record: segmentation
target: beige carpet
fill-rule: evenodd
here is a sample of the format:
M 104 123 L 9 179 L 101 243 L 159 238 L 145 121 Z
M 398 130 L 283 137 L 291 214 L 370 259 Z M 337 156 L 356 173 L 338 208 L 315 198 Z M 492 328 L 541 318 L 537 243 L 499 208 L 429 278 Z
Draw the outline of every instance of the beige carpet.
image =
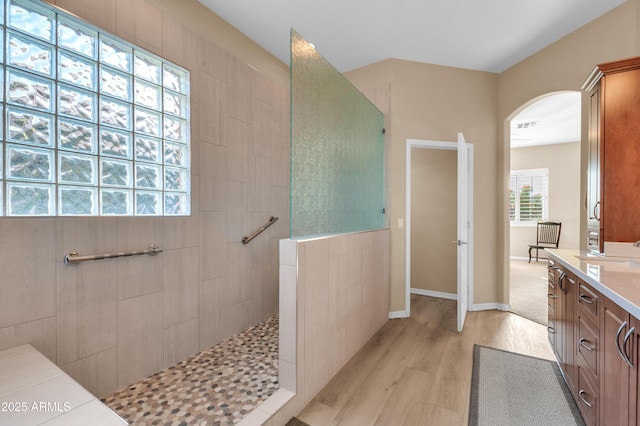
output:
M 548 308 L 547 293 L 548 287 L 547 260 L 540 260 L 537 264 L 534 259 L 530 264 L 525 260 L 511 260 L 510 265 L 510 298 L 511 312 L 532 320 L 547 326 L 548 318 Z

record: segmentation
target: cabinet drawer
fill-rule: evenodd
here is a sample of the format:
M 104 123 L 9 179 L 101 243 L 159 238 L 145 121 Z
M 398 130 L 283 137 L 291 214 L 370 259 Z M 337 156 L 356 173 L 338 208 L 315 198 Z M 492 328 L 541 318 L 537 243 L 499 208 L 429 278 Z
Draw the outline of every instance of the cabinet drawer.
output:
M 578 330 L 576 344 L 577 351 L 580 356 L 578 360 L 578 363 L 590 370 L 594 378 L 598 378 L 598 355 L 599 349 L 598 328 L 594 327 L 592 323 L 582 315 L 578 315 Z
M 598 295 L 599 293 L 587 284 L 579 280 L 578 293 L 578 306 L 580 306 L 584 312 L 590 315 L 594 323 L 598 324 L 598 318 L 599 306 L 600 300 Z
M 585 369 L 578 366 L 578 383 L 576 403 L 587 426 L 594 426 L 598 424 L 598 394 L 596 391 L 596 387 L 589 376 L 588 370 Z

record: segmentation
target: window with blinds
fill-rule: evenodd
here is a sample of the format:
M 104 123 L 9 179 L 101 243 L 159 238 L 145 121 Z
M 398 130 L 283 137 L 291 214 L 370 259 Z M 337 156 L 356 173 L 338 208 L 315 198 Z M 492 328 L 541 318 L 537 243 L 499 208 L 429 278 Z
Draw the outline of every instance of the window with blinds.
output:
M 525 225 L 547 220 L 548 216 L 548 169 L 515 170 L 511 170 L 509 195 L 510 203 L 510 220 L 511 224 L 520 224 Z

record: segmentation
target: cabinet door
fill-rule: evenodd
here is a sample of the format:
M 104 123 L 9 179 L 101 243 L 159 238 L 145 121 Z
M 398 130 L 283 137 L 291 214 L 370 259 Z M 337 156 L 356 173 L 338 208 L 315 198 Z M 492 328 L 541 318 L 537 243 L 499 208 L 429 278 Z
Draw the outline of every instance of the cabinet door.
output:
M 588 236 L 587 237 L 587 245 L 589 250 L 599 252 L 603 252 L 603 245 L 601 245 L 601 224 L 600 220 L 601 202 L 601 138 L 600 115 L 600 85 L 597 85 L 590 93 L 590 107 L 588 141 L 589 141 L 588 154 L 587 207 L 588 216 L 587 225 Z
M 603 298 L 600 332 L 601 336 L 600 388 L 599 409 L 600 425 L 629 425 L 630 411 L 629 401 L 631 381 L 630 367 L 625 358 L 629 345 L 625 345 L 625 338 L 630 329 L 630 317 L 628 313 L 617 305 L 606 298 Z
M 557 281 L 557 274 L 558 268 L 553 260 L 548 260 L 548 292 L 547 296 L 548 300 L 548 325 L 547 329 L 548 333 L 548 338 L 552 348 L 556 353 L 556 335 L 557 331 L 556 314 L 555 314 L 558 296 Z
M 640 344 L 640 320 L 634 317 L 631 317 L 631 326 L 635 331 L 633 334 L 632 339 L 628 343 L 630 357 L 634 366 L 632 369 L 630 396 L 630 412 L 629 425 L 636 425 L 640 419 L 640 372 L 638 367 Z
M 636 241 L 640 233 L 640 200 L 638 164 L 640 163 L 640 151 L 638 147 L 638 125 L 640 118 L 640 69 L 633 69 L 623 72 L 619 72 L 606 75 L 601 83 L 602 98 L 601 111 L 603 136 L 601 153 L 603 151 L 602 209 L 601 218 L 605 241 Z
M 564 337 L 564 354 L 561 366 L 564 372 L 568 384 L 573 393 L 575 389 L 576 379 L 576 350 L 575 346 L 576 342 L 575 335 L 576 335 L 577 319 L 576 305 L 578 280 L 574 274 L 567 272 L 562 286 L 564 295 L 563 297 L 564 303 L 564 307 L 562 321 L 562 334 Z
M 567 329 L 566 306 L 566 298 L 567 272 L 560 266 L 558 270 L 559 274 L 556 283 L 556 292 L 557 296 L 555 306 L 555 326 L 556 330 L 555 341 L 555 350 L 558 361 L 561 366 L 564 366 L 566 361 L 566 333 Z

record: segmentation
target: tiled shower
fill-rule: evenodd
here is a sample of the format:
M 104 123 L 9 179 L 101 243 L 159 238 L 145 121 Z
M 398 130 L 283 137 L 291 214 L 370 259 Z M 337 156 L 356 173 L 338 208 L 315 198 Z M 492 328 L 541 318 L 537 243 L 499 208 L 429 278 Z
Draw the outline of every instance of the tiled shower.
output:
M 192 215 L 187 217 L 100 217 L 0 218 L 0 350 L 29 342 L 99 398 L 177 363 L 218 342 L 275 315 L 278 311 L 278 240 L 288 237 L 289 185 L 289 110 L 288 87 L 221 49 L 212 40 L 216 37 L 198 22 L 203 7 L 193 0 L 178 13 L 159 1 L 82 0 L 60 0 L 53 3 L 115 35 L 190 70 L 191 76 L 191 165 Z M 64 265 L 63 258 L 67 253 L 95 254 L 143 249 L 153 243 L 163 248 L 162 254 L 86 262 L 76 265 Z M 263 225 L 273 215 L 280 220 L 248 245 L 242 245 L 241 239 Z

